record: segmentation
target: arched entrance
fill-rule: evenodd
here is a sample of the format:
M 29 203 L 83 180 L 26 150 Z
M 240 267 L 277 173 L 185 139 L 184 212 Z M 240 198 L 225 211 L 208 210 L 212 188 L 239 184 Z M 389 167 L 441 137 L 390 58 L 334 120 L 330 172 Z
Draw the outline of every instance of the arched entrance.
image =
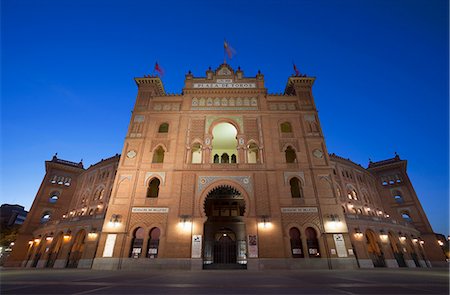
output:
M 245 210 L 245 202 L 243 197 L 239 191 L 232 187 L 227 185 L 223 185 L 213 189 L 207 196 L 204 204 L 204 208 L 207 219 L 204 225 L 204 238 L 205 242 L 203 254 L 203 265 L 205 269 L 239 269 L 246 268 L 247 249 L 246 248 L 246 235 L 245 224 L 243 218 Z
M 388 235 L 392 251 L 399 267 L 407 267 L 401 248 L 398 243 L 398 238 L 395 238 L 393 234 L 390 231 Z
M 386 265 L 384 257 L 384 253 L 382 252 L 381 247 L 377 240 L 375 233 L 371 230 L 367 230 L 366 233 L 367 247 L 369 256 L 371 259 L 375 267 L 385 267 Z
M 53 239 L 52 244 L 49 250 L 49 254 L 48 259 L 46 265 L 47 268 L 52 268 L 57 258 L 63 242 L 63 233 L 61 232 Z
M 84 249 L 85 238 L 86 234 L 85 230 L 80 230 L 77 234 L 74 241 L 68 256 L 67 267 L 68 268 L 77 268 L 80 259 L 81 259 Z

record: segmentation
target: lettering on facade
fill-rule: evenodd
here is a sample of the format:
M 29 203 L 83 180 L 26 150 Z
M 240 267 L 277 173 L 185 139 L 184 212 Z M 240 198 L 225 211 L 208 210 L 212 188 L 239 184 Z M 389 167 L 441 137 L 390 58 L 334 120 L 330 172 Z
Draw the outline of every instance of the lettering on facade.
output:
M 133 207 L 132 209 L 132 213 L 167 213 L 169 212 L 169 208 L 157 207 Z
M 256 88 L 256 83 L 194 83 L 193 86 L 193 88 L 209 88 L 207 89 L 216 88 Z
M 317 213 L 318 211 L 317 207 L 292 207 L 290 208 L 281 208 L 281 212 L 284 213 Z

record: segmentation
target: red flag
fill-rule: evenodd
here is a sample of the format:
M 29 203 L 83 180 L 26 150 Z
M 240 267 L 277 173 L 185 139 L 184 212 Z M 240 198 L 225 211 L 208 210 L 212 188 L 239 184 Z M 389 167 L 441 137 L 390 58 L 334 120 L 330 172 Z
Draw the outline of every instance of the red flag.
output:
M 226 40 L 224 40 L 224 49 L 226 53 L 230 59 L 236 54 L 236 51 L 228 44 Z
M 297 68 L 294 62 L 293 67 L 293 68 L 295 72 L 296 76 L 300 76 L 300 72 Z
M 163 68 L 160 67 L 157 61 L 155 64 L 154 71 L 158 73 L 160 73 L 158 74 L 162 77 L 164 75 L 164 71 Z

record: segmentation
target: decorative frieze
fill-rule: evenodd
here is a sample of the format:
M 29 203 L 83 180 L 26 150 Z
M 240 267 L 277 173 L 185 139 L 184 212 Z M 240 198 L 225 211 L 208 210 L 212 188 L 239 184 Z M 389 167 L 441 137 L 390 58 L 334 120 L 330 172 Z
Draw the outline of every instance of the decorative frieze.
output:
M 258 110 L 258 103 L 256 98 L 221 98 L 215 97 L 217 98 L 193 98 L 191 104 L 191 109 L 194 110 Z
M 203 190 L 206 187 L 212 183 L 217 181 L 230 180 L 237 182 L 250 194 L 253 192 L 253 188 L 252 179 L 250 176 L 199 176 L 198 181 L 198 193 L 200 194 Z
M 274 111 L 294 111 L 298 110 L 297 104 L 295 103 L 273 103 L 269 104 L 269 110 Z
M 153 110 L 156 111 L 179 111 L 181 106 L 180 105 L 179 103 L 157 103 L 153 105 Z

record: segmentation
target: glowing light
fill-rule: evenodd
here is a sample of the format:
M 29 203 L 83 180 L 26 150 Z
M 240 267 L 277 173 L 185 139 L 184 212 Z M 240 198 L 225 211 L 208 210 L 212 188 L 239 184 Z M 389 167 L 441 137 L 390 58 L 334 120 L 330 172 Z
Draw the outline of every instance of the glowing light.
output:
M 37 238 L 33 240 L 35 241 L 34 242 L 38 244 L 40 243 L 41 239 Z
M 441 240 L 438 240 L 438 244 L 441 246 L 445 245 L 444 244 Z
M 52 236 L 48 236 L 47 238 L 46 236 L 46 241 L 52 241 L 53 239 L 53 237 Z
M 98 233 L 96 232 L 92 232 L 88 233 L 88 238 L 92 240 L 97 238 L 98 237 Z

